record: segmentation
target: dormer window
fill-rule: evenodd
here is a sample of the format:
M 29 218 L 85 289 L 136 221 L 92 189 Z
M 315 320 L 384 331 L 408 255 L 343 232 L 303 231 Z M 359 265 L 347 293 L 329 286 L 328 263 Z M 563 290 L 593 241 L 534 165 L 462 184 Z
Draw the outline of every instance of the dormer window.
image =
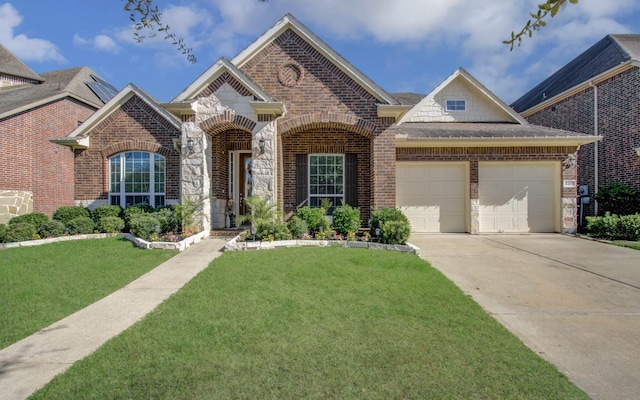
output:
M 446 111 L 466 111 L 466 100 L 446 100 Z

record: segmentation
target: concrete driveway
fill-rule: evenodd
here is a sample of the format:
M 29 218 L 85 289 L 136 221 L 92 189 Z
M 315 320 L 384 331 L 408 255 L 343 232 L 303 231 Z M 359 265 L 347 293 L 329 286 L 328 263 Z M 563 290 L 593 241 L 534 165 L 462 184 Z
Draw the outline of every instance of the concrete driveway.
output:
M 640 251 L 557 234 L 497 235 L 423 235 L 413 234 L 409 241 L 421 248 L 421 256 L 442 272 L 535 352 L 552 363 L 593 399 L 640 399 Z

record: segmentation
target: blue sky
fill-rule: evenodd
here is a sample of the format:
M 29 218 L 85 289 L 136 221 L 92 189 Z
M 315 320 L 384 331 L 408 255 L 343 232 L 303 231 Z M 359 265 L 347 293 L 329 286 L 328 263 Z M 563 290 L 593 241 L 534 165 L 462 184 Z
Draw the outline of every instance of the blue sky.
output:
M 640 2 L 636 0 L 582 0 L 576 5 L 569 5 L 544 28 L 511 52 L 501 42 L 514 30 L 519 30 L 542 0 L 392 0 L 273 0 L 263 3 L 253 0 L 156 0 L 173 32 L 185 39 L 199 60 L 192 65 L 168 42 L 157 37 L 138 44 L 134 42 L 128 16 L 121 0 L 80 1 L 76 0 L 0 0 L 0 42 L 38 73 L 80 66 L 88 66 L 119 89 L 132 82 L 161 101 L 170 101 L 220 57 L 232 58 L 287 13 L 291 13 L 344 57 L 388 92 L 413 92 L 427 94 L 459 67 L 465 68 L 503 100 L 510 103 L 573 58 L 609 33 L 640 33 Z

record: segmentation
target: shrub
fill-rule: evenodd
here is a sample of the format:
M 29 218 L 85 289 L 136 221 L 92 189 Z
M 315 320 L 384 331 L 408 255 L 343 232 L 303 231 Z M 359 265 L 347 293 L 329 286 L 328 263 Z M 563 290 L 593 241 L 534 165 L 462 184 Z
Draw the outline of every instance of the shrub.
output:
M 130 206 L 123 210 L 122 215 L 125 222 L 125 229 L 130 231 L 131 227 L 132 220 L 135 216 L 149 213 L 147 208 L 142 205 L 133 205 L 135 206 Z
M 90 234 L 94 232 L 95 224 L 93 220 L 88 216 L 82 217 L 77 217 L 71 220 L 67 223 L 67 227 L 70 235 L 74 235 L 79 234 Z
M 5 241 L 4 237 L 8 229 L 7 225 L 3 224 L 0 224 L 0 243 L 4 243 Z
M 310 233 L 316 233 L 320 231 L 328 231 L 330 227 L 330 223 L 329 219 L 325 214 L 325 210 L 321 208 L 313 208 L 309 206 L 305 206 L 297 210 L 295 215 L 305 221 L 308 227 Z
M 3 237 L 4 242 L 17 242 L 33 240 L 38 238 L 36 228 L 33 224 L 29 223 L 13 223 L 15 224 L 8 225 Z
M 53 215 L 53 219 L 60 221 L 66 225 L 72 220 L 79 217 L 90 217 L 90 212 L 86 208 L 78 206 L 62 206 L 55 211 Z
M 37 228 L 42 223 L 49 220 L 48 216 L 42 213 L 36 212 L 25 214 L 11 218 L 8 223 L 10 225 L 18 223 L 29 223 L 33 225 Z
M 599 209 L 604 214 L 608 213 L 619 215 L 628 215 L 640 213 L 640 191 L 634 190 L 623 184 L 615 183 L 607 186 L 601 187 L 595 197 L 598 202 Z
M 125 224 L 123 219 L 115 216 L 103 216 L 96 224 L 96 228 L 99 232 L 106 233 L 120 233 L 125 228 Z
M 360 210 L 344 203 L 334 209 L 333 214 L 333 229 L 337 232 L 344 235 L 358 231 L 361 227 Z
M 410 226 L 408 221 L 404 221 L 400 220 L 395 221 L 391 220 L 384 223 L 381 231 L 381 239 L 382 243 L 387 244 L 405 244 L 410 234 Z
M 600 217 L 587 217 L 587 228 L 589 236 L 611 240 L 629 240 L 636 241 L 640 240 L 640 214 L 628 215 L 619 217 L 608 213 L 604 216 Z
M 65 234 L 66 230 L 66 226 L 61 222 L 57 220 L 47 220 L 39 225 L 37 229 L 38 235 L 42 238 L 53 237 L 57 237 Z
M 93 220 L 97 223 L 104 217 L 121 217 L 123 209 L 118 205 L 102 205 L 97 207 L 91 212 L 91 216 Z
M 256 223 L 256 238 L 263 240 L 269 237 L 269 240 L 284 240 L 291 239 L 291 234 L 285 223 L 279 220 L 257 220 Z
M 295 215 L 288 221 L 287 226 L 293 238 L 301 238 L 305 234 L 309 234 L 309 229 L 307 223 L 302 219 Z
M 160 233 L 160 225 L 158 219 L 151 214 L 141 213 L 142 214 L 133 215 L 131 219 L 131 233 L 137 237 L 147 240 L 151 240 L 152 236 L 156 235 Z
M 390 221 L 403 221 L 409 224 L 408 218 L 404 215 L 400 209 L 396 208 L 385 208 L 381 209 L 374 209 L 372 214 L 371 231 L 375 232 L 376 229 L 380 229 L 382 235 L 383 226 L 385 222 Z
M 160 232 L 163 233 L 171 232 L 176 233 L 180 233 L 181 229 L 181 223 L 178 215 L 171 206 L 164 206 L 157 209 L 152 215 L 158 220 L 160 227 Z

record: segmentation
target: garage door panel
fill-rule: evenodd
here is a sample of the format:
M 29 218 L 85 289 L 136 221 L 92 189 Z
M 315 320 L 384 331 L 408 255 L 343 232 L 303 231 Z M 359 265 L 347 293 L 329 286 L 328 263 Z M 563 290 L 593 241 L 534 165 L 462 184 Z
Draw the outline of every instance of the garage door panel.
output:
M 555 186 L 556 178 L 554 165 L 550 163 L 541 164 L 507 163 L 500 165 L 481 163 L 479 167 L 479 197 L 480 202 L 479 219 L 481 232 L 552 232 L 554 228 Z
M 466 164 L 449 164 L 426 163 L 422 164 L 397 164 L 397 176 L 396 203 L 410 221 L 412 232 L 465 232 L 466 172 L 467 168 Z

